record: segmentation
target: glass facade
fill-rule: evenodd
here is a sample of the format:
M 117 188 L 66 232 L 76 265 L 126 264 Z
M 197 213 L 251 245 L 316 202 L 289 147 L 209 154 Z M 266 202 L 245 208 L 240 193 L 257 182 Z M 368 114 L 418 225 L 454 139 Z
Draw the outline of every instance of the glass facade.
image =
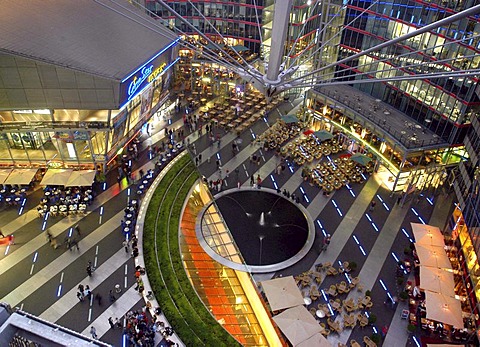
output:
M 478 17 L 469 17 L 465 19 L 409 39 L 362 57 L 345 65 L 341 63 L 337 68 L 337 77 L 342 77 L 346 80 L 406 76 L 418 74 L 460 70 L 476 68 L 480 64 L 478 32 L 480 23 Z M 478 79 L 467 77 L 452 79 L 438 79 L 434 78 L 405 81 L 392 81 L 384 83 L 356 84 L 357 88 L 394 106 L 452 144 L 461 144 L 467 132 L 465 124 L 469 124 L 473 115 L 478 111 L 479 99 L 476 90 Z M 442 1 L 435 2 L 411 1 L 376 3 L 356 0 L 346 5 L 346 18 L 340 47 L 339 58 L 344 58 L 389 40 L 394 39 L 459 11 L 473 4 L 468 2 L 461 3 Z M 358 16 L 359 20 L 352 22 Z M 346 67 L 353 70 L 346 71 Z
M 222 326 L 244 346 L 258 346 L 281 345 L 272 323 L 263 303 L 260 298 L 253 280 L 248 273 L 231 269 L 213 260 L 203 249 L 196 236 L 196 218 L 206 204 L 210 203 L 212 198 L 208 190 L 202 183 L 198 183 L 189 198 L 181 219 L 180 236 L 180 249 L 187 275 L 202 301 Z M 223 230 L 221 219 L 213 204 L 207 213 L 206 219 L 210 227 Z M 218 247 L 219 252 L 233 253 L 224 247 L 236 248 L 233 244 L 226 245 L 221 239 L 215 240 L 213 238 L 209 240 Z M 232 258 L 239 258 L 235 254 Z
M 73 167 L 106 169 L 106 165 L 116 156 L 118 151 L 131 139 L 136 135 L 153 114 L 166 104 L 168 96 L 168 88 L 172 74 L 171 70 L 165 70 L 165 73 L 159 73 L 142 92 L 135 96 L 120 110 L 47 109 L 37 110 L 12 110 L 0 111 L 0 166 L 7 167 L 11 166 L 22 167 Z M 175 50 L 171 49 L 166 53 L 168 62 L 174 63 Z

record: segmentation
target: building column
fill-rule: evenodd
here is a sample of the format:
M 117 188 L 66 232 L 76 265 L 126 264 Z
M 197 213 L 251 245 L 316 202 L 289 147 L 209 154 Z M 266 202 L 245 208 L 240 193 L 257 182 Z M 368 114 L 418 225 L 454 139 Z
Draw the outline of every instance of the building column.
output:
M 264 78 L 265 82 L 269 84 L 276 84 L 280 82 L 279 74 L 282 61 L 284 57 L 285 45 L 292 4 L 292 0 L 283 0 L 279 1 L 275 1 L 273 22 L 272 31 L 270 52 L 269 57 L 267 74 Z

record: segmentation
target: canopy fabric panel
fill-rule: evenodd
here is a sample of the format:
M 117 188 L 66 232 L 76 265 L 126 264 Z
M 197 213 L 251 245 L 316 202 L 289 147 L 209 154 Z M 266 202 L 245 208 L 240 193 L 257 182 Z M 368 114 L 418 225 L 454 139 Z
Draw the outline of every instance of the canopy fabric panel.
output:
M 11 173 L 14 170 L 12 169 L 0 169 L 0 184 L 2 184 L 6 181 L 8 177 Z
M 272 311 L 275 311 L 300 305 L 304 305 L 304 300 L 300 290 L 297 286 L 293 276 L 289 276 L 287 277 L 283 277 L 261 282 L 264 292 L 270 305 Z
M 5 181 L 4 184 L 9 184 L 26 185 L 30 184 L 38 170 L 39 169 L 14 169 Z
M 296 345 L 296 347 L 333 347 L 333 345 L 320 333 L 318 333 L 304 341 L 299 344 Z
M 439 228 L 434 226 L 417 223 L 411 223 L 412 230 L 415 240 L 415 244 L 438 246 L 442 247 L 445 245 L 444 238 Z
M 416 244 L 415 249 L 419 259 L 420 265 L 441 268 L 451 269 L 451 263 L 443 247 L 436 246 L 420 245 Z
M 320 325 L 304 306 L 295 306 L 297 307 L 290 308 L 273 317 L 273 319 L 277 325 L 290 342 L 295 346 L 310 338 L 314 335 L 321 332 L 322 328 Z
M 284 115 L 286 116 L 282 116 L 281 118 L 284 122 L 288 124 L 297 123 L 299 122 L 298 118 L 294 115 Z
M 321 131 L 316 131 L 312 134 L 319 140 L 323 142 L 329 140 L 333 138 L 333 135 L 329 132 L 325 130 L 319 130 Z
M 361 165 L 365 166 L 373 159 L 365 155 L 358 153 L 354 153 L 350 158 L 351 160 L 356 162 Z
M 237 52 L 240 52 L 247 51 L 250 49 L 242 45 L 237 45 L 235 46 L 230 47 Z
M 92 186 L 93 182 L 95 178 L 96 172 L 95 170 L 81 170 L 77 171 L 73 171 L 71 175 L 65 185 L 65 186 L 69 187 L 76 186 L 80 187 L 83 186 Z
M 455 295 L 454 288 L 455 285 L 453 273 L 442 269 L 432 267 L 424 266 L 420 266 L 420 289 L 427 290 L 439 293 L 453 297 Z
M 48 169 L 43 178 L 40 184 L 45 186 L 52 185 L 59 185 L 63 186 L 67 183 L 69 178 L 73 172 L 73 170 L 71 169 Z
M 453 326 L 457 328 L 464 328 L 461 305 L 460 301 L 452 297 L 441 294 L 428 291 L 425 291 L 426 298 L 425 302 L 426 306 L 426 318 L 432 320 L 444 323 Z

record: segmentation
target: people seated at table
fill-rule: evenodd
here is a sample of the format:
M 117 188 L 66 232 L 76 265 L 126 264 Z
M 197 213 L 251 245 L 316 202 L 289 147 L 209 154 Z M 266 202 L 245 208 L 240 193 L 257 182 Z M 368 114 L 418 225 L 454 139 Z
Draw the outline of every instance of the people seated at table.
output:
M 20 185 L 0 185 L 0 201 L 4 202 L 8 206 L 18 206 L 22 204 L 25 198 L 28 187 L 18 186 Z
M 48 212 L 53 216 L 61 215 L 62 216 L 66 216 L 70 214 L 85 213 L 87 206 L 91 205 L 94 199 L 94 190 L 90 187 L 74 187 L 52 186 L 48 186 L 44 188 L 44 196 L 41 198 L 39 207 L 36 207 L 40 217 L 42 217 Z

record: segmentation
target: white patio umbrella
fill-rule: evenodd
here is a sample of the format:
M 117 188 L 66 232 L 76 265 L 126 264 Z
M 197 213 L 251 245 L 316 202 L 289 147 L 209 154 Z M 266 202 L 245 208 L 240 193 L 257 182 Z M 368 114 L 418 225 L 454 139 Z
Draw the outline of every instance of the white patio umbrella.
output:
M 94 170 L 81 170 L 77 171 L 73 171 L 71 175 L 65 185 L 66 187 L 76 186 L 80 187 L 81 186 L 92 186 L 95 177 L 96 171 Z
M 420 263 L 420 265 L 433 267 L 440 268 L 444 268 L 451 269 L 451 264 L 449 259 L 443 247 L 422 245 L 416 244 L 415 247 Z
M 293 276 L 289 276 L 287 277 L 282 277 L 266 281 L 261 282 L 264 292 L 270 305 L 272 311 L 276 311 L 282 309 L 288 308 L 304 304 L 304 300 L 301 292 L 297 286 Z
M 9 184 L 28 185 L 33 179 L 38 170 L 39 169 L 14 169 L 7 178 L 4 183 L 5 184 Z
M 273 319 L 283 333 L 294 346 L 295 346 L 308 339 L 317 333 L 320 333 L 322 329 L 320 325 L 304 306 L 297 306 L 288 309 L 273 317 Z
M 442 269 L 426 266 L 420 266 L 420 287 L 421 289 L 439 293 L 453 297 L 455 294 L 454 290 L 454 286 L 455 286 L 453 273 Z
M 425 298 L 426 312 L 426 318 L 432 320 L 444 323 L 453 326 L 457 328 L 464 328 L 461 305 L 460 301 L 452 297 L 438 293 L 431 292 L 429 291 L 425 291 L 426 299 Z
M 43 178 L 40 184 L 45 186 L 52 185 L 59 185 L 63 186 L 67 183 L 69 178 L 73 171 L 72 169 L 48 169 Z
M 0 184 L 3 184 L 6 180 L 13 170 L 14 169 L 0 169 Z
M 332 347 L 332 344 L 320 333 L 316 333 L 316 334 L 304 341 L 299 344 L 296 345 L 296 347 Z
M 439 246 L 443 247 L 445 245 L 444 238 L 439 228 L 434 226 L 421 224 L 422 223 L 411 223 L 412 231 L 414 235 L 415 241 L 416 244 L 425 245 Z

